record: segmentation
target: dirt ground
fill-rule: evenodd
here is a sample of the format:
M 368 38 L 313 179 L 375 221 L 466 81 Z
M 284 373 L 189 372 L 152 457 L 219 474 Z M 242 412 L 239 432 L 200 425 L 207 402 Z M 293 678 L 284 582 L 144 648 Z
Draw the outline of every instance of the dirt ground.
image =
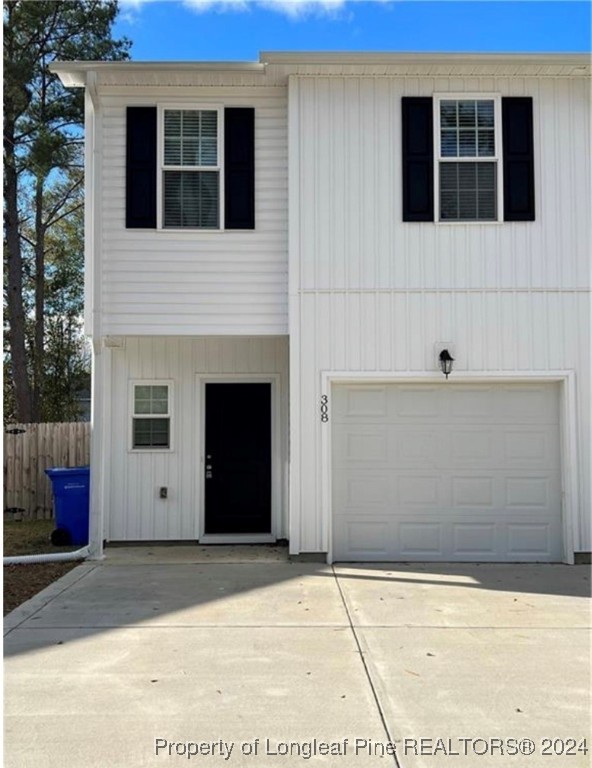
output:
M 76 566 L 79 562 L 66 562 L 64 563 L 48 563 L 7 565 L 3 567 L 3 610 L 4 616 Z M 4 556 L 48 553 L 70 551 L 79 547 L 56 547 L 51 544 L 49 536 L 56 526 L 53 520 L 37 520 L 39 521 L 4 522 L 4 539 L 3 544 Z

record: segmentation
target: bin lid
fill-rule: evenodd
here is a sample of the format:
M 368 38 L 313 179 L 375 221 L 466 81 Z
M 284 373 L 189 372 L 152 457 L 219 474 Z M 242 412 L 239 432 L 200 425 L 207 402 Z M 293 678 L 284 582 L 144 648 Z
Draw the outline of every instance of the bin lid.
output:
M 80 475 L 88 475 L 90 470 L 90 464 L 85 466 L 73 467 L 57 467 L 45 469 L 45 474 L 51 478 L 68 477 Z

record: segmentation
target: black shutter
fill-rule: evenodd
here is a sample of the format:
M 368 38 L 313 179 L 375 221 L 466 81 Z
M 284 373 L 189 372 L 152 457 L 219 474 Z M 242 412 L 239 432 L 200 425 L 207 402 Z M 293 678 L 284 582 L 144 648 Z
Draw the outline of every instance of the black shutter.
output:
M 534 168 L 533 113 L 532 97 L 503 97 L 502 102 L 502 122 L 504 197 L 504 221 L 535 221 Z
M 156 228 L 156 184 L 157 162 L 157 107 L 127 107 L 126 164 L 126 228 Z
M 254 138 L 255 110 L 251 108 L 225 108 L 224 140 L 225 150 L 224 156 L 225 200 L 225 229 L 255 229 L 255 181 L 254 177 L 255 165 Z
M 425 222 L 434 220 L 433 160 L 433 103 L 431 97 L 402 97 L 402 139 L 403 161 L 402 165 L 403 185 L 403 221 Z

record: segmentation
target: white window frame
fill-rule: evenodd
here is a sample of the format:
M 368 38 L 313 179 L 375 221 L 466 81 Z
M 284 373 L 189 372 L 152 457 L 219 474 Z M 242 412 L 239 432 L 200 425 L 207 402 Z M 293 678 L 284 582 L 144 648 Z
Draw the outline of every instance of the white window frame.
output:
M 161 379 L 134 379 L 129 382 L 128 405 L 128 452 L 140 454 L 159 453 L 170 453 L 174 450 L 173 414 L 174 410 L 173 393 L 173 381 Z M 148 447 L 142 448 L 134 446 L 134 418 L 169 418 L 169 447 Z M 135 390 L 136 386 L 166 386 L 168 391 L 168 410 L 166 414 L 135 414 Z
M 224 216 L 224 119 L 224 106 L 218 103 L 197 103 L 193 102 L 185 103 L 178 102 L 174 103 L 162 103 L 157 106 L 158 117 L 157 124 L 157 230 L 163 232 L 173 232 L 210 233 L 223 232 L 225 227 Z M 164 227 L 163 177 L 165 169 L 176 171 L 217 171 L 219 175 L 219 227 L 215 228 L 175 227 Z M 165 166 L 164 159 L 164 113 L 169 110 L 192 111 L 217 111 L 217 119 L 218 162 L 216 166 Z
M 472 92 L 462 93 L 455 92 L 451 93 L 440 93 L 434 94 L 433 124 L 434 142 L 434 214 L 436 223 L 446 225 L 478 225 L 497 224 L 503 222 L 503 170 L 502 147 L 502 117 L 501 94 L 497 93 Z M 482 219 L 466 220 L 440 219 L 440 166 L 441 162 L 496 162 L 496 219 Z M 489 100 L 494 102 L 494 156 L 481 158 L 477 157 L 450 157 L 442 158 L 441 149 L 440 102 L 465 100 L 470 101 L 484 101 Z

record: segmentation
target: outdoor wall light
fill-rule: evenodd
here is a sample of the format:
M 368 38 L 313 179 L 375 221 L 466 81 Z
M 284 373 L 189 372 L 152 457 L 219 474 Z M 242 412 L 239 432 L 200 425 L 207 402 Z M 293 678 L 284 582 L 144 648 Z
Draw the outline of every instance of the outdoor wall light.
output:
M 448 349 L 443 349 L 439 355 L 439 361 L 442 372 L 446 377 L 447 380 L 452 371 L 454 359 L 449 353 Z

